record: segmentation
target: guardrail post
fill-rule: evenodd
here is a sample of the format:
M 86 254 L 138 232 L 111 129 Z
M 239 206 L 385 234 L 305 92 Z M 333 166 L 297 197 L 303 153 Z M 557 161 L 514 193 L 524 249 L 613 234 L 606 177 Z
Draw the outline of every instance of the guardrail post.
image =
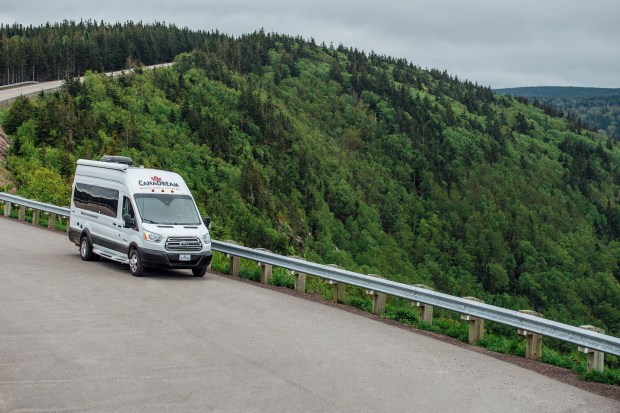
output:
M 536 360 L 540 360 L 542 349 L 542 337 L 540 334 L 520 329 L 518 329 L 517 333 L 526 337 L 526 353 L 525 357 L 529 359 Z M 542 318 L 544 316 L 542 314 L 531 310 L 520 310 L 520 312 L 526 314 Z
M 433 318 L 433 306 L 425 303 L 419 302 L 413 302 L 412 304 L 418 308 L 419 312 L 419 319 L 429 324 L 432 324 Z M 423 284 L 415 284 L 414 287 L 422 288 L 424 289 L 433 290 L 432 288 Z
M 332 280 L 328 280 L 328 285 L 329 283 L 332 287 L 333 302 L 344 304 L 345 302 L 345 284 Z M 343 268 L 335 264 L 328 264 L 329 268 L 330 267 L 341 269 Z
M 70 230 L 70 217 L 66 217 L 66 233 L 69 234 Z
M 381 315 L 385 312 L 386 306 L 387 295 L 384 293 L 372 290 L 366 290 L 366 294 L 370 295 L 372 299 L 372 313 L 377 315 Z M 369 274 L 370 276 L 378 278 L 385 278 L 381 276 L 376 274 Z
M 270 264 L 266 264 L 259 262 L 257 263 L 261 270 L 261 275 L 260 282 L 263 284 L 269 284 L 272 278 L 272 265 Z M 271 252 L 270 250 L 263 248 L 255 248 L 258 250 L 267 252 Z
M 40 211 L 35 209 L 36 210 L 33 210 L 32 220 L 31 224 L 34 226 L 38 226 L 39 222 L 40 215 Z
M 19 207 L 18 220 L 20 221 L 24 221 L 25 219 L 25 217 L 26 207 L 22 205 L 22 206 Z
M 230 261 L 230 263 L 229 274 L 233 276 L 239 277 L 240 275 L 240 257 L 234 256 L 229 255 Z
M 239 277 L 240 275 L 240 257 L 236 256 L 233 256 L 229 254 L 225 255 L 230 258 L 229 275 Z M 237 242 L 230 240 L 225 241 L 232 244 L 239 245 Z
M 595 370 L 600 372 L 604 372 L 604 353 L 599 351 L 593 350 L 589 348 L 581 346 L 578 346 L 578 351 L 583 353 L 587 355 L 588 371 Z M 590 325 L 581 325 L 580 328 L 604 334 L 605 331 L 601 328 Z
M 12 207 L 12 206 L 11 202 L 6 201 L 4 205 L 4 215 L 5 217 L 9 217 L 11 213 Z
M 305 292 L 306 286 L 306 275 L 307 274 L 292 270 L 289 270 L 289 273 L 292 274 L 294 281 L 294 291 L 303 292 Z M 291 256 L 291 258 L 295 258 L 301 260 L 304 259 L 298 256 Z
M 48 228 L 52 229 L 55 227 L 56 215 L 57 214 L 51 213 L 50 213 L 48 217 Z
M 484 334 L 484 319 L 482 319 L 465 314 L 461 315 L 461 319 L 468 321 L 469 325 L 469 330 L 468 343 L 473 344 L 481 340 Z M 475 297 L 462 297 L 465 299 L 482 303 L 484 303 L 484 301 Z

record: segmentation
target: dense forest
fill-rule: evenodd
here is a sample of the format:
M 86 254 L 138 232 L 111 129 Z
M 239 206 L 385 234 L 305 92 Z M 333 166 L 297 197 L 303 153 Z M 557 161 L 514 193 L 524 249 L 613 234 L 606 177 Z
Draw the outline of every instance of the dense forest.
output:
M 284 253 L 295 253 L 319 262 L 335 263 L 352 270 L 380 274 L 399 282 L 427 284 L 444 293 L 477 296 L 489 303 L 515 309 L 536 309 L 548 318 L 573 324 L 597 324 L 613 334 L 620 334 L 620 214 L 619 201 L 620 145 L 570 119 L 555 116 L 542 109 L 437 70 L 426 71 L 404 60 L 262 31 L 236 38 L 210 32 L 197 50 L 177 55 L 174 66 L 112 78 L 87 73 L 84 82 L 67 79 L 64 90 L 30 100 L 20 99 L 0 115 L 3 126 L 12 141 L 6 165 L 20 194 L 61 205 L 69 204 L 71 178 L 78 158 L 96 159 L 103 154 L 123 154 L 146 166 L 178 171 L 188 182 L 203 213 L 212 216 L 214 236 Z
M 560 111 L 560 116 L 563 114 L 577 119 L 595 130 L 599 131 L 616 140 L 620 140 L 620 89 L 573 87 L 520 87 L 522 88 L 499 89 L 495 92 L 529 99 L 533 103 L 543 107 L 550 106 Z
M 65 22 L 34 27 L 16 24 L 10 25 L 0 24 L 0 85 L 31 81 L 48 81 L 83 75 L 86 70 L 102 72 L 129 68 L 137 64 L 149 65 L 172 61 L 177 54 L 202 46 L 207 36 L 207 32 L 191 31 L 186 28 L 180 29 L 173 25 L 166 25 L 162 23 L 146 24 L 132 22 L 111 24 L 93 21 Z

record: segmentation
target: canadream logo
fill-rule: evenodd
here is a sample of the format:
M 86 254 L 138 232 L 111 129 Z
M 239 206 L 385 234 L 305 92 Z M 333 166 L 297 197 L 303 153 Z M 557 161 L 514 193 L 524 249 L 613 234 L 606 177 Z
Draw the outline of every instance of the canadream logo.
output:
M 146 186 L 160 186 L 178 188 L 179 184 L 175 182 L 163 181 L 162 178 L 156 176 L 152 176 L 149 180 L 139 180 L 139 185 L 143 187 Z

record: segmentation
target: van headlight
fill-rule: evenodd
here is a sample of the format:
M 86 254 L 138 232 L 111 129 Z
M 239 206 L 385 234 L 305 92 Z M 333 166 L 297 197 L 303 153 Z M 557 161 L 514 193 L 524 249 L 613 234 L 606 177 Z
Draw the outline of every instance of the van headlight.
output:
M 211 239 L 210 234 L 207 230 L 207 233 L 202 236 L 202 241 L 203 239 L 204 244 L 207 244 L 211 242 Z
M 148 241 L 158 243 L 163 239 L 162 235 L 148 231 L 144 230 L 143 233 L 143 238 Z

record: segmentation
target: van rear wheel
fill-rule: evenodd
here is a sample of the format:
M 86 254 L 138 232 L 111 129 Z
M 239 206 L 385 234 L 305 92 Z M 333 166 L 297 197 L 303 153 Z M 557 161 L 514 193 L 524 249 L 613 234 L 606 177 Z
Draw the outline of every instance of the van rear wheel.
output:
M 93 260 L 94 256 L 94 254 L 92 251 L 92 247 L 87 236 L 83 235 L 81 238 L 80 243 L 80 253 L 81 259 L 85 261 L 89 261 Z
M 207 267 L 200 267 L 198 268 L 193 268 L 192 271 L 194 277 L 204 277 L 207 271 Z
M 144 272 L 144 267 L 141 262 L 138 252 L 136 248 L 132 248 L 129 255 L 129 265 L 130 271 L 133 276 L 138 277 L 142 276 Z

